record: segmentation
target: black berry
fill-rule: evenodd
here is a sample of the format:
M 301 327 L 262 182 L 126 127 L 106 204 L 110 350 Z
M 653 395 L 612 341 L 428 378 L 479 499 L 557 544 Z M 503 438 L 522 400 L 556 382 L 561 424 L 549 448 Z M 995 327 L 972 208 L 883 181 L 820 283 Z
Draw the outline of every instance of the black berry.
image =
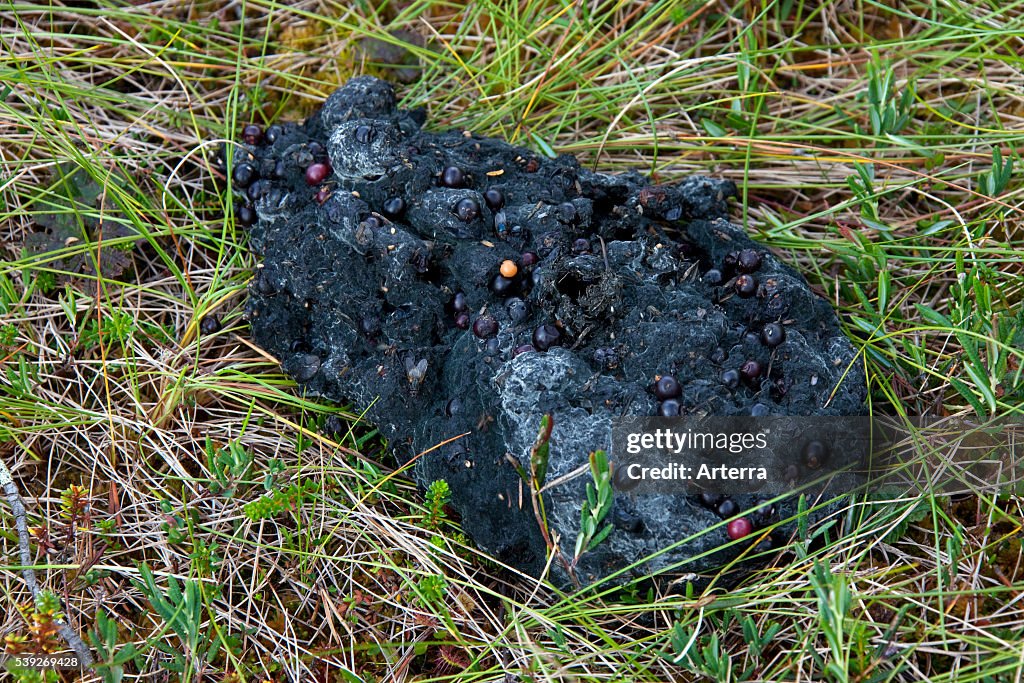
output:
M 586 253 L 591 250 L 591 245 L 590 241 L 584 238 L 579 238 L 573 241 L 572 247 L 572 251 L 577 254 Z
M 234 168 L 232 176 L 235 185 L 241 188 L 246 188 L 258 178 L 258 173 L 255 167 L 248 162 L 241 162 Z
M 721 375 L 721 381 L 730 389 L 734 389 L 738 387 L 740 382 L 740 373 L 734 369 L 725 370 Z
M 462 292 L 457 292 L 454 296 L 452 302 L 452 309 L 457 312 L 462 312 L 468 310 L 468 303 L 465 294 Z
M 761 376 L 762 370 L 761 364 L 757 361 L 752 359 L 744 362 L 740 368 L 740 373 L 745 380 L 752 382 Z
M 533 346 L 540 351 L 546 351 L 552 346 L 558 344 L 561 336 L 559 329 L 555 326 L 550 324 L 544 324 L 536 328 L 532 336 Z
M 468 313 L 464 312 L 460 312 L 455 316 L 454 321 L 455 326 L 461 329 L 468 329 L 470 325 L 470 317 Z
M 536 264 L 538 260 L 537 254 L 533 252 L 523 252 L 520 258 L 520 264 L 524 267 L 529 267 Z
M 724 280 L 722 272 L 717 269 L 710 269 L 704 274 L 703 279 L 706 283 L 712 286 L 720 286 Z
M 768 406 L 762 403 L 756 403 L 751 407 L 750 412 L 751 416 L 756 417 L 761 417 L 769 415 L 769 410 Z
M 758 285 L 756 278 L 748 274 L 744 274 L 737 277 L 734 283 L 734 289 L 737 295 L 743 298 L 749 298 L 756 293 Z
M 745 273 L 751 273 L 758 270 L 762 263 L 762 257 L 755 249 L 744 249 L 739 252 L 737 256 L 736 263 L 738 270 Z
M 278 139 L 283 131 L 282 126 L 275 124 L 273 124 L 266 129 L 264 137 L 268 144 L 273 144 Z
M 718 505 L 716 512 L 719 516 L 723 518 L 731 517 L 738 513 L 739 509 L 737 504 L 731 499 L 727 498 Z
M 467 198 L 459 201 L 456 206 L 455 211 L 456 215 L 462 220 L 468 222 L 474 220 L 479 214 L 479 204 L 473 199 Z
M 244 226 L 252 226 L 256 221 L 257 215 L 254 209 L 249 205 L 242 205 L 236 209 L 236 219 L 238 223 Z
M 503 297 L 510 295 L 515 289 L 516 281 L 498 274 L 492 280 L 490 286 L 491 290 L 497 295 Z
M 372 130 L 369 126 L 361 125 L 355 128 L 354 134 L 356 141 L 362 144 L 368 144 L 372 138 Z
M 373 229 L 382 227 L 383 224 L 377 216 L 371 215 L 364 220 L 364 222 L 369 228 Z
M 674 417 L 680 415 L 681 406 L 680 402 L 674 398 L 672 399 L 664 400 L 659 405 L 659 415 L 662 417 Z
M 249 124 L 243 128 L 242 133 L 243 140 L 250 145 L 257 145 L 263 140 L 263 133 L 261 128 L 257 125 L 253 124 Z
M 483 196 L 486 203 L 492 210 L 499 210 L 504 204 L 504 197 L 502 192 L 495 188 L 489 188 L 484 192 Z
M 200 330 L 203 335 L 213 335 L 221 329 L 220 319 L 213 315 L 207 315 L 201 321 L 200 326 Z
M 770 348 L 775 348 L 785 341 L 786 337 L 786 332 L 782 325 L 775 323 L 768 323 L 762 330 L 760 337 L 761 342 L 766 346 Z
M 383 213 L 392 218 L 396 218 L 400 216 L 404 213 L 406 206 L 405 201 L 400 197 L 395 196 L 386 200 L 383 205 Z
M 458 188 L 463 186 L 465 179 L 463 171 L 457 167 L 450 166 L 445 168 L 444 168 L 441 174 L 441 183 L 446 186 L 452 188 Z

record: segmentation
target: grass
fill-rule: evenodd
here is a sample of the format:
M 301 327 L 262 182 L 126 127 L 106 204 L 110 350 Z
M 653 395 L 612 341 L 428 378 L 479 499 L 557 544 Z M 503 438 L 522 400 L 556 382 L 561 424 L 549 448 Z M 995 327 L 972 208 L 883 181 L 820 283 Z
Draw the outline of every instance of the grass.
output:
M 771 564 L 736 584 L 716 577 L 704 591 L 588 590 L 573 597 L 499 567 L 478 553 L 444 513 L 442 490 L 423 496 L 389 462 L 385 444 L 351 409 L 305 398 L 248 336 L 241 309 L 253 262 L 206 159 L 219 140 L 236 141 L 242 124 L 303 116 L 353 74 L 407 75 L 366 48 L 365 36 L 405 47 L 420 67 L 401 91 L 406 105 L 428 105 L 434 125 L 503 136 L 544 153 L 567 153 L 600 170 L 638 169 L 664 182 L 700 172 L 735 179 L 743 191 L 734 219 L 796 266 L 835 307 L 868 366 L 872 411 L 910 415 L 1019 416 L 1024 397 L 1024 335 L 1020 158 L 1024 128 L 1024 6 L 1021 2 L 677 1 L 463 3 L 171 2 L 0 4 L 0 452 L 26 500 L 41 585 L 61 598 L 68 622 L 92 644 L 101 665 L 87 680 L 142 680 L 163 671 L 180 680 L 850 680 L 1019 681 L 1024 674 L 1022 498 L 983 490 L 958 500 L 932 494 L 886 500 L 857 499 L 826 524 L 801 530 Z M 57 646 L 45 627 L 54 605 L 32 606 L 13 559 L 0 571 L 1 629 L 11 650 Z M 8 509 L 3 507 L 0 553 L 15 558 L 18 544 Z M 198 332 L 210 315 L 222 324 L 214 335 Z

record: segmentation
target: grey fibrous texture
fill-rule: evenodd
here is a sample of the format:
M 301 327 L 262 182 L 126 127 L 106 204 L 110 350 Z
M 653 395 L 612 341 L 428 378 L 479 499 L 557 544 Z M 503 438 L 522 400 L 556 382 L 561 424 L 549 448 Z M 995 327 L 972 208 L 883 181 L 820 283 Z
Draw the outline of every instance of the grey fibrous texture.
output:
M 30 542 L 30 535 L 27 523 L 27 513 L 16 485 L 6 464 L 0 461 L 0 484 L 3 488 L 12 511 L 18 538 L 20 563 L 22 567 L 22 576 L 33 597 L 38 597 L 40 590 L 34 570 Z M 64 620 L 57 620 L 58 631 L 63 639 L 76 654 L 81 664 L 86 667 L 92 666 L 93 662 L 91 651 L 78 634 Z
M 244 189 L 258 216 L 249 244 L 262 259 L 251 287 L 247 311 L 256 341 L 275 355 L 304 391 L 351 403 L 380 428 L 401 461 L 465 432 L 470 435 L 420 457 L 415 472 L 420 484 L 447 479 L 464 528 L 481 547 L 508 563 L 538 575 L 549 552 L 512 458 L 525 465 L 543 414 L 554 416 L 548 482 L 581 469 L 592 450 L 609 447 L 611 419 L 621 415 L 653 415 L 659 406 L 649 387 L 657 375 L 672 373 L 681 383 L 680 401 L 686 414 L 750 415 L 752 410 L 787 415 L 860 414 L 866 395 L 863 371 L 829 304 L 813 293 L 800 275 L 728 221 L 729 200 L 736 193 L 733 183 L 695 176 L 674 184 L 652 185 L 636 172 L 608 175 L 587 171 L 573 157 L 546 158 L 503 141 L 459 131 L 424 131 L 425 112 L 398 110 L 390 84 L 364 77 L 352 80 L 329 98 L 320 112 L 302 125 L 286 124 L 266 143 L 236 151 L 232 162 L 249 164 L 259 179 Z M 616 496 L 611 518 L 616 528 L 605 542 L 579 559 L 574 577 L 555 561 L 551 578 L 561 585 L 601 579 L 649 555 L 658 555 L 615 580 L 654 571 L 699 572 L 736 556 L 738 549 L 716 550 L 728 540 L 723 529 L 701 534 L 721 519 L 688 496 Z M 549 529 L 571 554 L 588 476 L 567 479 L 544 493 Z M 759 254 L 756 293 L 746 299 L 734 293 L 730 258 L 744 248 Z M 763 364 L 764 376 L 738 387 L 726 386 L 721 374 L 751 358 Z M 532 347 L 534 331 L 544 324 L 558 328 L 559 341 L 547 350 Z M 314 187 L 305 182 L 304 168 L 329 161 L 334 175 Z M 770 349 L 757 336 L 768 322 L 785 327 L 785 342 Z M 458 325 L 490 317 L 497 332 L 485 339 Z M 502 260 L 521 264 L 512 284 L 494 280 Z M 461 168 L 465 181 L 447 185 L 439 179 L 445 166 Z M 455 294 L 464 296 L 468 321 L 456 318 Z M 489 207 L 485 191 L 500 190 L 503 203 Z M 387 213 L 388 200 L 402 199 L 402 211 Z

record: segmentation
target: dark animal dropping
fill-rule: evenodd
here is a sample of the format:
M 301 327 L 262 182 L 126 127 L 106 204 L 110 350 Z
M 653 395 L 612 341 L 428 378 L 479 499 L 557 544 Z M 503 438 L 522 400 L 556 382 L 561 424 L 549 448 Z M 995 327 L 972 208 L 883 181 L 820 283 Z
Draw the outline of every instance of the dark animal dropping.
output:
M 351 79 L 305 122 L 266 132 L 258 146 L 232 148 L 233 188 L 244 192 L 262 169 L 275 169 L 252 205 L 257 216 L 247 240 L 261 264 L 245 306 L 254 339 L 301 385 L 299 391 L 345 402 L 377 427 L 401 463 L 422 452 L 412 471 L 420 486 L 444 478 L 463 528 L 483 550 L 525 571 L 539 575 L 550 555 L 528 500 L 521 506 L 508 496 L 524 484 L 503 455 L 507 452 L 529 472 L 529 453 L 544 413 L 554 416 L 544 503 L 550 537 L 561 537 L 561 551 L 571 556 L 589 476 L 562 476 L 587 469 L 588 453 L 609 443 L 612 418 L 651 415 L 680 404 L 693 411 L 743 417 L 768 401 L 758 382 L 730 387 L 717 348 L 771 362 L 772 377 L 795 378 L 785 395 L 771 397 L 771 414 L 834 415 L 863 413 L 866 393 L 863 371 L 828 302 L 814 295 L 800 275 L 728 221 L 732 183 L 697 176 L 651 187 L 639 174 L 605 175 L 583 168 L 570 156 L 539 160 L 525 149 L 478 135 L 424 130 L 422 114 L 398 110 L 391 86 L 371 77 Z M 644 494 L 631 497 L 615 493 L 612 535 L 572 564 L 573 577 L 558 558 L 550 563 L 552 580 L 558 585 L 589 584 L 653 554 L 655 558 L 616 577 L 616 583 L 671 566 L 701 573 L 736 558 L 743 548 L 720 550 L 725 533 L 704 533 L 721 519 L 694 495 Z M 761 255 L 756 277 L 765 285 L 765 300 L 722 295 L 722 284 L 748 275 L 745 249 Z M 758 324 L 786 320 L 785 353 L 771 353 L 743 337 Z M 514 261 L 524 310 L 491 291 L 491 281 L 504 260 Z M 316 202 L 304 172 L 313 163 L 331 164 L 330 195 Z M 661 400 L 649 390 L 652 379 L 669 371 L 680 387 L 679 396 Z M 793 516 L 794 503 L 778 502 L 780 520 Z M 462 433 L 458 448 L 430 449 Z M 360 329 L 363 318 L 378 320 L 372 336 Z M 704 270 L 704 277 L 682 277 L 696 263 Z M 501 202 L 484 184 L 500 180 Z M 735 519 L 730 536 L 751 530 Z M 492 222 L 497 211 L 504 213 L 504 232 Z M 588 240 L 591 249 L 573 251 L 575 240 Z M 749 510 L 756 502 L 736 496 L 736 504 Z M 722 270 L 721 282 L 707 268 Z M 457 398 L 461 409 L 446 409 Z

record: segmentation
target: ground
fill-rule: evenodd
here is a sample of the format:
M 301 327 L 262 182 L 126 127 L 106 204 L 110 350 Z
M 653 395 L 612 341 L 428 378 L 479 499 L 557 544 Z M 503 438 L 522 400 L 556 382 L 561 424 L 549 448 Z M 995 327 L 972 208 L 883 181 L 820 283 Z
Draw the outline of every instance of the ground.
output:
M 697 172 L 735 181 L 742 196 L 732 220 L 797 268 L 839 310 L 844 329 L 867 362 L 871 410 L 880 414 L 1006 416 L 1020 414 L 1024 389 L 1020 195 L 1024 14 L 1016 5 L 990 2 L 648 2 L 390 3 L 156 2 L 145 4 L 79 2 L 63 7 L 7 3 L 0 10 L 0 451 L 25 500 L 40 586 L 59 597 L 68 622 L 94 647 L 100 667 L 85 680 L 139 680 L 159 672 L 167 680 L 760 680 L 1018 680 L 1023 672 L 1021 497 L 983 490 L 960 496 L 858 497 L 826 524 L 800 530 L 767 567 L 737 582 L 715 580 L 698 590 L 587 590 L 571 596 L 507 570 L 476 551 L 446 511 L 444 490 L 418 492 L 374 429 L 346 407 L 301 395 L 272 357 L 253 344 L 242 314 L 254 263 L 211 158 L 221 141 L 240 141 L 243 124 L 301 119 L 350 76 L 367 73 L 396 79 L 403 106 L 428 106 L 431 124 L 504 137 L 543 155 L 573 153 L 586 167 L 608 171 L 635 169 L 665 183 Z M 1 628 L 8 652 L 55 648 L 53 599 L 32 600 L 21 579 L 13 517 L 2 505 Z

